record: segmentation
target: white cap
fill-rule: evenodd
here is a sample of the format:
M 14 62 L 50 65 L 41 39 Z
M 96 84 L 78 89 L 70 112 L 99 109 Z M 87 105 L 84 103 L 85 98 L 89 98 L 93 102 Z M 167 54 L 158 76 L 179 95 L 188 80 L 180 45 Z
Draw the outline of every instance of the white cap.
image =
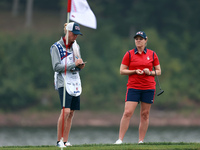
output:
M 82 35 L 82 33 L 80 31 L 80 27 L 77 23 L 73 22 L 71 22 L 67 24 L 66 29 L 67 30 L 72 32 L 77 35 L 80 35 L 78 34 Z

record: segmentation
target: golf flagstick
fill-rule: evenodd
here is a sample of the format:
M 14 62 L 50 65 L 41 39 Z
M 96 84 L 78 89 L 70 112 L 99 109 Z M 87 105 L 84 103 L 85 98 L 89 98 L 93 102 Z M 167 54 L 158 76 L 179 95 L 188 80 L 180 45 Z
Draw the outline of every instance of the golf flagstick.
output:
M 64 140 L 63 142 L 64 138 L 64 115 L 65 103 L 66 91 L 66 87 L 65 80 L 64 78 L 64 82 L 63 95 L 63 102 L 62 117 L 62 133 L 61 140 L 60 140 L 63 144 L 64 145 Z M 67 25 L 69 22 L 69 14 L 71 10 L 71 0 L 68 0 L 67 11 Z M 66 47 L 66 52 L 65 67 L 65 77 L 66 79 L 67 65 L 67 51 L 68 47 Z M 66 42 L 65 44 L 68 46 L 68 33 L 69 33 L 67 28 L 67 32 L 66 35 L 67 33 Z M 64 147 L 63 145 L 61 148 L 61 150 L 63 150 L 63 146 Z

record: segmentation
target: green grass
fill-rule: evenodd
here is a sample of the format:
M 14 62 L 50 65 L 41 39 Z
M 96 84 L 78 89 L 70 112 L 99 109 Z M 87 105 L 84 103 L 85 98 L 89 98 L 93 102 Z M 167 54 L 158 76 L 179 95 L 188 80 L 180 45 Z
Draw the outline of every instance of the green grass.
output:
M 92 144 L 76 145 L 71 147 L 63 148 L 63 150 L 102 150 L 200 150 L 200 143 L 184 143 L 180 142 L 182 143 L 153 143 L 135 144 L 124 144 L 120 145 L 108 144 Z M 3 146 L 5 147 L 0 147 L 0 150 L 59 150 L 62 149 L 55 146 Z

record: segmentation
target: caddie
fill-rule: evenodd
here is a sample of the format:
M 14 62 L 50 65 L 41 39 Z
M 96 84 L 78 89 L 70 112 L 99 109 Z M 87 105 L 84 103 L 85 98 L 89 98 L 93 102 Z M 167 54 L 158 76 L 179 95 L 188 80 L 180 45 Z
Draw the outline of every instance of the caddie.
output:
M 71 23 L 65 23 L 64 26 L 64 37 L 61 37 L 61 39 L 53 44 L 50 49 L 52 64 L 54 72 L 54 79 L 55 89 L 57 89 L 59 94 L 61 107 L 61 111 L 57 124 L 57 146 L 60 147 L 71 146 L 70 142 L 68 140 L 70 129 L 71 129 L 72 119 L 74 115 L 74 111 L 76 110 L 80 110 L 80 95 L 82 91 L 81 82 L 79 74 L 79 71 L 85 67 L 85 64 L 82 59 L 80 54 L 80 50 L 79 46 L 76 41 L 78 35 L 83 35 L 80 31 L 80 27 L 77 23 L 73 22 L 69 22 Z M 63 134 L 63 141 L 61 141 L 62 136 Z M 64 93 L 65 91 L 65 95 L 63 100 L 63 98 Z M 63 106 L 63 102 L 64 100 L 64 105 Z M 64 121 L 64 124 L 61 123 Z

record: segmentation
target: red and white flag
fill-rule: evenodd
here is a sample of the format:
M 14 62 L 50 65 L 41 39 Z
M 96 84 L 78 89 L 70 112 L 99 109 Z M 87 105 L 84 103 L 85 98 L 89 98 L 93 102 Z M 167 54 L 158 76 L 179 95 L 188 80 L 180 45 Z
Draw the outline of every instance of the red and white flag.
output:
M 97 28 L 97 25 L 96 18 L 89 5 L 87 2 L 87 0 L 71 0 L 71 5 L 70 20 L 74 21 L 84 26 L 95 29 Z

